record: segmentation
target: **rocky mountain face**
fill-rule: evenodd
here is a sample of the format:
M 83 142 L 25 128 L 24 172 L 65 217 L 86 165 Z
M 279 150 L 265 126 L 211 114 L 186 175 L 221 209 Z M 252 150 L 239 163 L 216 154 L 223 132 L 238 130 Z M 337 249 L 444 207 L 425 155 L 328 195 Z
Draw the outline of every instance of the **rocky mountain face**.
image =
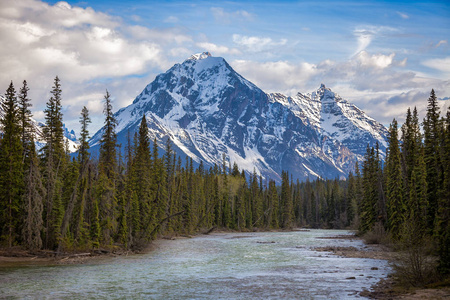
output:
M 327 178 L 344 177 L 352 170 L 357 159 L 362 159 L 367 145 L 374 146 L 377 141 L 380 145 L 381 152 L 385 152 L 387 132 L 385 127 L 323 85 L 311 94 L 299 94 L 289 97 L 278 93 L 267 94 L 233 70 L 229 64 L 221 57 L 213 57 L 207 52 L 194 55 L 182 63 L 175 65 L 165 73 L 161 74 L 138 95 L 131 105 L 121 109 L 115 114 L 118 124 L 116 128 L 119 142 L 125 147 L 128 133 L 132 136 L 139 126 L 142 116 L 146 115 L 151 139 L 156 138 L 161 149 L 165 148 L 165 143 L 169 138 L 174 144 L 178 155 L 191 157 L 197 164 L 201 161 L 207 165 L 221 164 L 224 156 L 232 165 L 235 161 L 240 168 L 250 173 L 255 171 L 264 177 L 279 180 L 282 170 L 288 171 L 293 177 L 302 180 L 319 177 Z M 102 128 L 90 141 L 93 150 L 97 149 L 102 133 Z

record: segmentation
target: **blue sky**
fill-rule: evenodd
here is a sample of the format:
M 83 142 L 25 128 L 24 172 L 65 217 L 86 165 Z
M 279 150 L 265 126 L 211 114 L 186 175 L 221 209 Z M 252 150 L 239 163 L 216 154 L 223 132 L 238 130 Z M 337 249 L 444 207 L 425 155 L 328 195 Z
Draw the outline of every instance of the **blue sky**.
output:
M 62 79 L 64 116 L 67 126 L 78 130 L 78 118 L 83 104 L 89 108 L 93 121 L 91 128 L 92 135 L 102 124 L 102 98 L 106 88 L 112 93 L 116 110 L 131 103 L 135 96 L 160 73 L 197 52 L 209 51 L 215 56 L 223 56 L 234 69 L 267 92 L 281 92 L 289 95 L 311 92 L 323 83 L 334 91 L 357 105 L 371 116 L 387 125 L 394 117 L 402 122 L 407 107 L 417 106 L 423 115 L 430 89 L 434 87 L 439 98 L 450 98 L 450 3 L 445 1 L 219 1 L 69 1 L 5 0 L 0 5 L 0 67 L 0 83 L 5 91 L 11 79 L 18 88 L 26 78 L 30 86 L 36 119 L 43 119 L 42 111 L 48 98 L 54 76 L 58 75 Z

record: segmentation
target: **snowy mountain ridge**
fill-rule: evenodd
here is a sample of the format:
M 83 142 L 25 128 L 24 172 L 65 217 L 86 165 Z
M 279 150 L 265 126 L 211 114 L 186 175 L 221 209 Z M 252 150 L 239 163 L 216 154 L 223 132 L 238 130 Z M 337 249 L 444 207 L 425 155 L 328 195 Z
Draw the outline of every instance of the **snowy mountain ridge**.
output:
M 380 145 L 380 151 L 385 152 L 387 132 L 386 128 L 322 84 L 317 90 L 309 94 L 299 93 L 292 97 L 278 93 L 268 94 L 240 75 L 221 57 L 214 57 L 208 52 L 193 55 L 181 64 L 176 64 L 166 72 L 159 75 L 137 96 L 131 105 L 121 109 L 114 114 L 119 124 L 116 128 L 119 143 L 125 145 L 128 132 L 133 134 L 139 126 L 142 116 L 146 115 L 151 139 L 156 138 L 162 151 L 168 138 L 173 142 L 178 155 L 191 157 L 198 164 L 201 160 L 207 165 L 221 164 L 223 152 L 231 164 L 236 162 L 240 168 L 250 173 L 255 171 L 265 177 L 279 180 L 282 170 L 288 171 L 295 178 L 303 179 L 318 177 L 328 178 L 345 177 L 354 167 L 356 160 L 361 160 L 365 152 L 367 144 L 374 146 L 377 141 Z M 101 128 L 90 141 L 92 147 L 98 147 L 102 132 Z

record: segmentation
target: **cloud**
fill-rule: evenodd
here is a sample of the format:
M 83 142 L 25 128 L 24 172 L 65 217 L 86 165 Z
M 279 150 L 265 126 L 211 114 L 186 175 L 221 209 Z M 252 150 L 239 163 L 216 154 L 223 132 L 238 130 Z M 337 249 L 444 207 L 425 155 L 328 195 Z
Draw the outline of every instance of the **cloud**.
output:
M 238 49 L 234 48 L 229 48 L 225 46 L 222 46 L 207 42 L 201 42 L 196 44 L 197 46 L 201 48 L 205 51 L 209 51 L 210 52 L 214 55 L 221 55 L 225 54 L 232 55 L 240 55 L 241 53 Z
M 216 22 L 227 24 L 228 24 L 234 21 L 252 21 L 254 16 L 250 13 L 244 10 L 239 10 L 232 12 L 228 12 L 223 9 L 224 8 L 218 7 L 212 7 L 210 10 L 212 13 Z
M 355 61 L 356 61 L 363 67 L 373 67 L 378 69 L 382 69 L 386 68 L 392 64 L 395 56 L 395 52 L 389 55 L 376 54 L 372 55 L 365 51 L 360 51 L 355 57 Z
M 446 58 L 438 59 L 429 59 L 422 62 L 423 65 L 428 67 L 442 72 L 450 75 L 450 57 L 444 57 Z
M 353 32 L 354 36 L 357 38 L 357 49 L 354 54 L 356 54 L 366 49 L 376 37 L 386 34 L 387 32 L 391 32 L 398 31 L 395 29 L 390 27 L 382 26 L 361 26 L 356 28 Z
M 305 83 L 309 81 L 314 75 L 318 74 L 317 66 L 308 63 L 292 64 L 286 61 L 266 62 L 261 63 L 259 62 L 244 60 L 234 60 L 231 64 L 234 69 L 248 79 L 258 86 L 262 87 L 267 92 L 286 92 L 298 88 L 306 88 Z
M 281 39 L 277 42 L 268 37 L 245 36 L 237 34 L 233 34 L 232 38 L 234 43 L 241 47 L 250 52 L 259 52 L 271 49 L 275 47 L 283 46 L 287 43 L 287 39 Z
M 416 80 L 414 72 L 397 70 L 401 66 L 405 65 L 405 60 L 399 61 L 395 60 L 395 52 L 388 55 L 378 54 L 371 54 L 365 51 L 362 51 L 347 61 L 339 62 L 329 60 L 325 60 L 316 64 L 304 62 L 294 64 L 287 61 L 267 62 L 259 62 L 247 60 L 237 60 L 232 63 L 232 66 L 245 77 L 269 92 L 282 92 L 287 93 L 296 89 L 306 90 L 315 88 L 323 82 L 329 85 L 337 85 L 346 84 L 351 86 L 353 90 L 379 92 L 396 90 L 406 88 L 414 88 L 420 85 Z
M 448 43 L 448 41 L 446 40 L 441 40 L 436 44 L 435 48 L 437 48 Z
M 102 99 L 99 95 L 112 85 L 121 86 L 117 89 L 112 88 L 116 93 L 117 109 L 130 102 L 140 91 L 121 84 L 135 78 L 134 82 L 139 82 L 139 90 L 149 82 L 149 70 L 158 69 L 164 70 L 173 64 L 166 59 L 171 55 L 163 49 L 170 48 L 182 48 L 192 43 L 192 38 L 176 28 L 167 28 L 161 29 L 127 25 L 119 18 L 102 13 L 90 8 L 83 8 L 72 6 L 65 2 L 59 2 L 53 5 L 36 0 L 25 0 L 19 1 L 7 0 L 2 2 L 0 13 L 0 35 L 2 39 L 0 50 L 0 89 L 4 91 L 12 79 L 17 89 L 25 78 L 30 86 L 30 95 L 33 105 L 33 112 L 37 119 L 42 117 L 42 112 L 48 100 L 54 77 L 58 75 L 61 80 L 63 92 L 63 102 L 65 123 L 78 129 L 78 115 L 83 105 L 92 110 L 93 126 L 96 130 L 94 120 L 103 118 L 100 107 Z
M 406 14 L 398 11 L 396 13 L 403 19 L 409 19 L 410 18 L 409 15 Z
M 166 23 L 178 23 L 179 21 L 179 19 L 175 16 L 171 16 L 167 17 L 164 21 Z

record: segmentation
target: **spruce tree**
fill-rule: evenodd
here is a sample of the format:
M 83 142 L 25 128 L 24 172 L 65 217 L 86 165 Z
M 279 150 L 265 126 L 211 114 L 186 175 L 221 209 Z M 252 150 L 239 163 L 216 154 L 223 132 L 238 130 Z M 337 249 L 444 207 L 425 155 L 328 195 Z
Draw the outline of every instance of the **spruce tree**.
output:
M 443 184 L 438 202 L 435 232 L 437 238 L 438 244 L 439 264 L 438 269 L 441 274 L 450 274 L 450 107 L 446 114 L 445 125 L 445 129 L 443 130 L 444 140 L 443 146 L 441 150 L 444 175 Z
M 283 228 L 290 228 L 293 226 L 293 222 L 292 218 L 293 214 L 293 206 L 291 192 L 289 176 L 289 174 L 283 170 L 282 175 L 281 195 L 280 199 L 282 215 L 282 221 L 281 223 Z
M 111 97 L 107 89 L 104 98 L 104 111 L 105 117 L 103 133 L 101 140 L 99 163 L 99 167 L 100 171 L 104 173 L 108 179 L 114 180 L 116 174 L 117 162 L 116 146 L 117 148 L 117 136 L 115 130 L 117 122 L 113 114 L 113 111 Z
M 78 160 L 80 164 L 80 166 L 82 169 L 87 162 L 88 162 L 90 154 L 89 153 L 89 145 L 88 141 L 90 137 L 89 135 L 88 126 L 91 122 L 88 109 L 84 106 L 83 107 L 81 113 L 80 119 L 81 129 L 79 141 L 80 144 L 78 150 Z
M 23 196 L 24 208 L 24 225 L 22 229 L 23 242 L 26 248 L 32 250 L 37 250 L 42 248 L 43 244 L 41 234 L 43 227 L 43 202 L 45 195 L 45 189 L 42 182 L 42 178 L 39 167 L 39 163 L 35 148 L 33 141 L 29 146 L 27 169 L 25 173 L 25 188 Z
M 21 134 L 22 147 L 24 152 L 23 157 L 25 161 L 27 156 L 32 155 L 30 147 L 33 142 L 33 136 L 34 130 L 33 126 L 31 122 L 32 115 L 30 109 L 31 105 L 31 101 L 28 97 L 28 93 L 29 89 L 26 80 L 23 81 L 23 86 L 20 90 L 18 97 L 19 119 Z
M 99 168 L 99 178 L 97 181 L 97 191 L 101 237 L 100 242 L 110 244 L 117 228 L 116 211 L 117 206 L 116 191 L 117 163 L 117 155 L 116 151 L 117 143 L 117 138 L 115 130 L 116 122 L 113 111 L 110 95 L 107 90 L 104 99 L 104 111 L 105 117 L 103 133 L 100 143 L 100 152 L 98 168 Z
M 386 180 L 387 184 L 386 194 L 387 198 L 388 226 L 389 230 L 394 238 L 395 239 L 399 239 L 400 227 L 405 219 L 405 211 L 406 209 L 404 201 L 403 188 L 403 180 L 401 170 L 401 159 L 397 133 L 398 129 L 398 122 L 394 119 L 389 128 L 389 132 L 388 141 L 389 145 L 386 160 Z
M 16 240 L 22 215 L 21 209 L 22 207 L 21 198 L 23 190 L 23 151 L 21 139 L 19 112 L 17 104 L 17 98 L 13 83 L 11 82 L 6 92 L 4 102 L 0 104 L 4 115 L 0 120 L 0 123 L 3 134 L 0 146 L 0 205 L 1 219 L 0 223 L 1 237 L 7 240 L 8 247 L 11 247 Z
M 433 228 L 435 218 L 438 204 L 438 195 L 441 184 L 440 179 L 441 167 L 442 167 L 439 154 L 440 150 L 440 140 L 441 124 L 439 114 L 439 108 L 434 90 L 433 88 L 428 99 L 427 113 L 423 122 L 424 140 L 424 157 L 426 168 L 427 189 L 428 211 L 428 224 L 429 228 Z
M 41 149 L 42 153 L 43 173 L 46 191 L 46 199 L 44 204 L 45 216 L 45 237 L 44 248 L 52 248 L 58 244 L 60 228 L 63 216 L 63 208 L 61 200 L 62 179 L 63 171 L 65 167 L 66 159 L 64 148 L 64 142 L 61 97 L 62 92 L 59 78 L 56 76 L 54 82 L 53 88 L 51 92 L 52 95 L 47 103 L 45 111 L 45 125 L 43 132 L 46 141 L 46 145 Z

